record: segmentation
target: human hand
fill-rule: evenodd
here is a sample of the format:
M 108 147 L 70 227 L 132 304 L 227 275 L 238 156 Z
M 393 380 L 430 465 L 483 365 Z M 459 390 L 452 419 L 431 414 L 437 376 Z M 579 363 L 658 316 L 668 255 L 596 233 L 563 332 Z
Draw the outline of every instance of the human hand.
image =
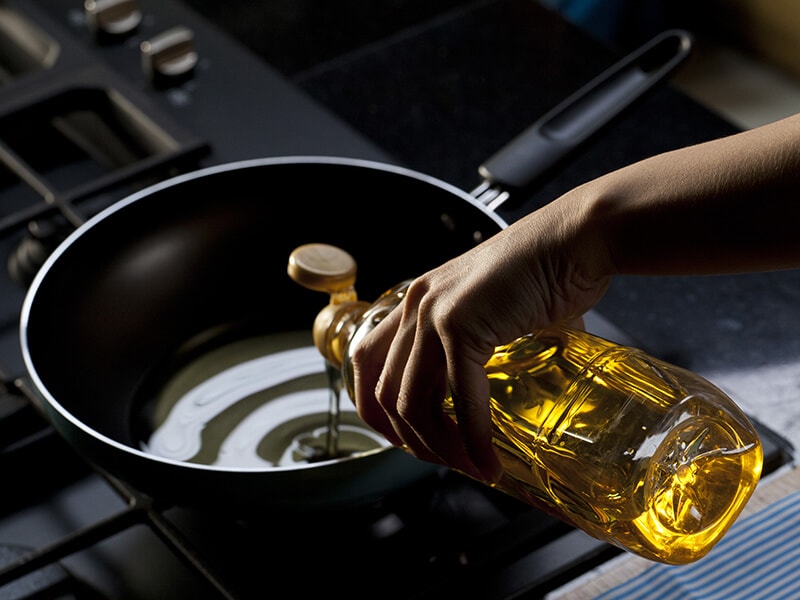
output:
M 502 467 L 492 445 L 488 379 L 483 367 L 498 346 L 544 326 L 577 318 L 598 300 L 608 285 L 603 255 L 583 234 L 580 205 L 568 207 L 566 202 L 549 205 L 501 232 L 475 248 L 422 275 L 412 282 L 402 303 L 369 333 L 353 353 L 355 401 L 360 417 L 391 442 L 423 460 L 444 464 L 481 480 L 497 481 Z M 452 394 L 458 425 L 442 411 L 442 402 Z

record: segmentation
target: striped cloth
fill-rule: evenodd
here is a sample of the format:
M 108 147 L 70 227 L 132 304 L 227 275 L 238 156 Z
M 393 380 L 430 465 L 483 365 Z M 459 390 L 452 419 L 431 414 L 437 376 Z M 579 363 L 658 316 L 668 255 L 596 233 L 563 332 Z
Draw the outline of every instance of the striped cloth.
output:
M 636 577 L 598 596 L 598 600 L 650 600 L 655 597 L 661 600 L 702 600 L 767 599 L 771 600 L 800 598 L 800 492 L 795 492 L 754 515 L 735 523 L 724 537 L 703 559 L 686 566 L 655 565 Z
M 687 565 L 675 566 L 656 563 L 630 553 L 623 553 L 548 594 L 545 600 L 670 600 L 736 600 L 783 599 L 800 600 L 800 466 L 787 465 L 762 480 L 739 518 L 712 550 L 703 558 Z

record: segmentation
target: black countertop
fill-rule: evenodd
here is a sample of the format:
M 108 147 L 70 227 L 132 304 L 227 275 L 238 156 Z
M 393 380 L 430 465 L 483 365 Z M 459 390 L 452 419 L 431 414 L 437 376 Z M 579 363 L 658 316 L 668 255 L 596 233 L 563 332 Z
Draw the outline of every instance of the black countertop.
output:
M 337 3 L 337 10 L 316 8 L 309 2 L 276 2 L 256 9 L 246 0 L 222 4 L 191 0 L 187 3 L 220 23 L 292 81 L 386 151 L 397 162 L 470 191 L 479 181 L 477 166 L 553 106 L 620 57 L 621 49 L 594 37 L 534 0 L 493 0 L 428 3 L 412 0 L 378 3 L 353 1 Z M 699 372 L 721 386 L 754 415 L 778 431 L 794 431 L 792 416 L 783 409 L 800 403 L 800 319 L 796 318 L 800 289 L 800 270 L 776 273 L 699 277 L 617 277 L 597 309 L 652 353 Z M 522 207 L 497 210 L 508 222 L 549 201 L 575 185 L 626 164 L 663 151 L 734 133 L 737 127 L 668 84 L 642 100 L 580 149 L 554 176 L 526 195 Z M 681 232 L 675 231 L 675 244 L 681 242 Z M 664 27 L 684 24 L 665 21 Z

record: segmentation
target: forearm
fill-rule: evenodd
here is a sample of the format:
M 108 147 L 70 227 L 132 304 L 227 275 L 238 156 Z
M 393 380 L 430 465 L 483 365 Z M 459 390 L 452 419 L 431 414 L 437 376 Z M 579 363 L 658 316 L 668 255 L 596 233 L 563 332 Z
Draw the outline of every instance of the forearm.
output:
M 573 191 L 587 205 L 583 220 L 605 245 L 613 273 L 636 274 L 680 274 L 738 272 L 800 267 L 800 233 L 798 227 L 800 208 L 800 114 L 772 124 L 726 138 L 659 155 L 611 173 Z

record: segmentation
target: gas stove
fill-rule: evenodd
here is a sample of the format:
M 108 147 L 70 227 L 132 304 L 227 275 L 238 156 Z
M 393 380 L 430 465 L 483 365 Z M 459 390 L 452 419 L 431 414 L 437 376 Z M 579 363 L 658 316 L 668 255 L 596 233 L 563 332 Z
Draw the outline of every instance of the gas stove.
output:
M 52 429 L 38 411 L 19 351 L 18 318 L 26 287 L 44 258 L 66 234 L 98 211 L 153 182 L 210 165 L 266 156 L 331 155 L 395 162 L 397 154 L 350 124 L 307 92 L 323 98 L 331 77 L 330 68 L 289 78 L 233 39 L 229 33 L 177 2 L 166 0 L 77 3 L 71 0 L 0 0 L 0 252 L 9 265 L 0 275 L 0 471 L 6 491 L 0 498 L 0 598 L 261 598 L 278 584 L 304 595 L 345 592 L 354 597 L 429 598 L 460 594 L 485 598 L 536 598 L 615 555 L 619 551 L 497 492 L 445 470 L 365 508 L 340 514 L 335 522 L 312 515 L 265 514 L 249 520 L 164 505 L 88 466 Z M 768 473 L 789 459 L 780 439 L 762 427 Z

